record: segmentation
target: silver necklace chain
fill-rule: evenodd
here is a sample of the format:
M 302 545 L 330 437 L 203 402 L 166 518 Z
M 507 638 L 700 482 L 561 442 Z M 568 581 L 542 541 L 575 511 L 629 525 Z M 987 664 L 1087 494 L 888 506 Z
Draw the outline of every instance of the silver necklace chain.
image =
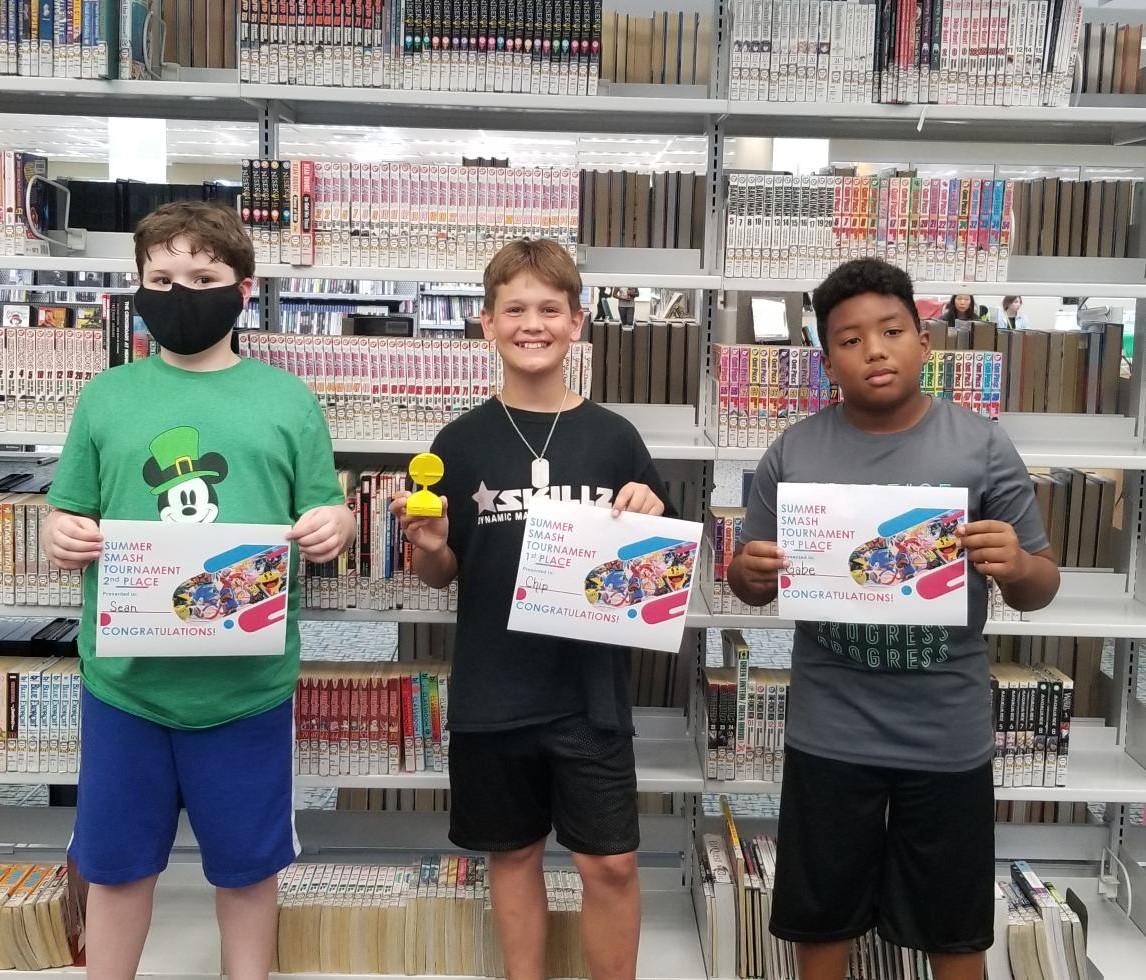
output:
M 566 387 L 561 404 L 554 419 L 542 450 L 540 454 L 536 453 L 529 442 L 516 424 L 500 393 L 497 400 L 502 406 L 506 416 L 514 430 L 536 461 L 544 459 L 558 421 L 566 403 L 570 388 Z

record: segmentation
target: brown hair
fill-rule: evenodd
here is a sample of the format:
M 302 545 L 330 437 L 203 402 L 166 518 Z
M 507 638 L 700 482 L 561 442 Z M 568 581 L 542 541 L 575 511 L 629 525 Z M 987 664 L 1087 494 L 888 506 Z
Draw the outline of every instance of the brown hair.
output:
M 212 261 L 225 263 L 234 270 L 240 281 L 255 276 L 255 262 L 253 246 L 236 211 L 223 206 L 202 202 L 174 202 L 162 206 L 141 220 L 134 234 L 135 256 L 138 270 L 141 277 L 151 249 L 162 246 L 171 251 L 171 243 L 178 237 L 185 238 L 194 253 L 204 252 Z
M 485 268 L 483 282 L 485 295 L 483 305 L 485 310 L 492 313 L 496 302 L 497 289 L 523 272 L 530 273 L 547 285 L 566 294 L 572 316 L 577 317 L 581 309 L 581 277 L 571 257 L 557 242 L 551 239 L 534 239 L 524 238 L 509 242 L 494 255 Z

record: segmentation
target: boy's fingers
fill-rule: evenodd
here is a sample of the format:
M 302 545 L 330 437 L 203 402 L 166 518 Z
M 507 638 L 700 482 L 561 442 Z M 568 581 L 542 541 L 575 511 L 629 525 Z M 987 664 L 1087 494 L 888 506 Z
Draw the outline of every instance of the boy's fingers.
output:
M 967 536 L 962 542 L 964 547 L 969 551 L 985 548 L 1000 547 L 1005 547 L 1014 540 L 1007 533 L 987 532 Z
M 760 558 L 785 558 L 784 552 L 774 542 L 758 541 L 750 541 L 744 545 L 742 553 L 751 557 Z
M 302 538 L 298 539 L 299 548 L 314 549 L 330 542 L 335 542 L 341 537 L 337 528 L 329 525 L 324 525 Z
M 70 538 L 92 542 L 102 542 L 103 538 L 98 525 L 93 522 L 74 520 L 60 526 L 60 532 Z
M 989 563 L 1001 563 L 1013 561 L 1014 555 L 1009 551 L 1002 548 L 988 548 L 986 549 L 978 549 L 969 556 L 973 563 L 977 565 Z
M 614 517 L 629 508 L 629 504 L 633 497 L 635 488 L 632 484 L 626 484 L 618 493 L 615 498 L 612 512 Z
M 88 563 L 99 558 L 98 552 L 94 554 L 85 552 L 65 551 L 57 551 L 48 557 L 58 563 Z
M 80 546 L 82 547 L 69 547 L 57 546 L 54 552 L 55 555 L 64 556 L 72 558 L 80 557 L 89 558 L 96 558 L 100 556 L 102 552 L 98 549 L 94 550 Z
M 310 510 L 303 514 L 288 533 L 286 538 L 298 540 L 317 529 L 334 523 L 327 508 L 319 507 Z
M 77 538 L 67 535 L 56 538 L 55 545 L 58 549 L 72 551 L 76 551 L 98 555 L 102 553 L 102 542 L 85 539 Z

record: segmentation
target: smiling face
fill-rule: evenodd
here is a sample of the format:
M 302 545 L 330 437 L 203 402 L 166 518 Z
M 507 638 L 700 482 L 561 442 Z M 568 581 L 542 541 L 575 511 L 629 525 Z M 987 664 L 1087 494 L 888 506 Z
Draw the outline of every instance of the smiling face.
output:
M 214 494 L 209 484 L 204 479 L 196 478 L 181 483 L 165 492 L 159 499 L 159 512 L 161 521 L 172 523 L 213 523 L 218 515 L 218 508 Z
M 566 293 L 527 272 L 523 272 L 498 287 L 492 309 L 482 308 L 481 317 L 484 337 L 495 342 L 507 374 L 522 379 L 541 380 L 562 373 L 564 359 L 571 343 L 580 338 L 582 320 L 580 312 L 571 310 Z
M 825 367 L 831 380 L 839 385 L 845 402 L 866 410 L 895 410 L 919 395 L 920 388 L 920 372 L 930 349 L 927 333 L 919 329 L 903 301 L 895 296 L 866 292 L 837 303 L 828 316 L 825 349 Z

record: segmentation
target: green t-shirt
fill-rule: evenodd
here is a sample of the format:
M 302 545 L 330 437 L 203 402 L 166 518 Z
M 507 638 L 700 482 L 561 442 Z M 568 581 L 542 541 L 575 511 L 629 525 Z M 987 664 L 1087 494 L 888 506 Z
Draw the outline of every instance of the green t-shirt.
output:
M 102 372 L 83 388 L 47 501 L 56 508 L 101 518 L 201 523 L 291 524 L 311 508 L 344 502 L 335 470 L 328 428 L 316 399 L 296 376 L 247 358 L 232 367 L 212 372 L 188 372 L 153 357 Z M 268 710 L 292 696 L 299 672 L 298 610 L 300 589 L 290 587 L 285 656 L 146 658 L 95 658 L 94 615 L 97 597 L 97 565 L 84 572 L 84 607 L 79 641 L 85 685 L 97 698 L 132 714 L 180 729 L 206 728 Z M 291 577 L 297 571 L 297 550 L 292 546 Z

